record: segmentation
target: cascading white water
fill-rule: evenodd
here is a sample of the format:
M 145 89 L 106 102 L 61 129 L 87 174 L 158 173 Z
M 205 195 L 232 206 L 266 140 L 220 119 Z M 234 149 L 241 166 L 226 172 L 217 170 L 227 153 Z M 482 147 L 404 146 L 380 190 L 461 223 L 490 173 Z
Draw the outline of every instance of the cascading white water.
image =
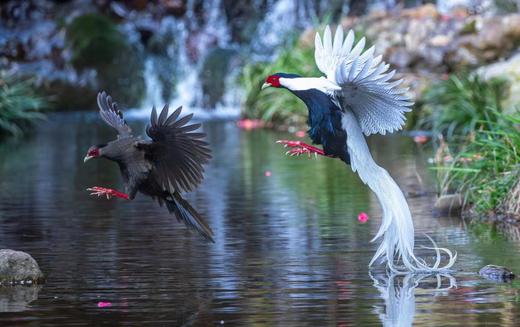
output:
M 175 66 L 176 82 L 175 89 L 171 98 L 164 98 L 164 86 L 159 77 L 161 65 L 156 63 L 154 56 L 150 56 L 146 59 L 144 76 L 146 87 L 146 94 L 139 109 L 129 111 L 126 117 L 135 118 L 149 117 L 152 106 L 161 106 L 168 102 L 171 107 L 183 106 L 186 112 L 196 112 L 199 119 L 230 117 L 236 117 L 239 113 L 239 103 L 236 94 L 225 94 L 215 108 L 209 111 L 201 107 L 202 87 L 199 79 L 203 61 L 210 51 L 216 47 L 223 48 L 230 47 L 230 36 L 221 4 L 221 0 L 211 0 L 203 2 L 202 17 L 195 17 L 195 0 L 189 0 L 187 6 L 187 13 L 181 18 L 164 17 L 160 23 L 158 33 L 164 35 L 169 34 L 173 36 L 175 44 L 168 45 L 166 51 L 168 59 L 167 65 Z

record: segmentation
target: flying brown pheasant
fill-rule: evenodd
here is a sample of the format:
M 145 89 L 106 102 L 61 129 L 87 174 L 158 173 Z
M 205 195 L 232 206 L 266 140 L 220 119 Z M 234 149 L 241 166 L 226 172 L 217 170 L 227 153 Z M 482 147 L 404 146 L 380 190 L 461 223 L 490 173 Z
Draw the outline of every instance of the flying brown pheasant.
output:
M 213 242 L 213 232 L 195 209 L 181 196 L 181 192 L 188 192 L 193 190 L 202 182 L 204 169 L 202 165 L 207 163 L 211 157 L 211 151 L 205 141 L 201 140 L 205 137 L 205 133 L 195 132 L 202 124 L 187 124 L 194 114 L 187 115 L 179 119 L 182 107 L 178 108 L 169 116 L 167 104 L 158 117 L 155 106 L 152 110 L 151 123 L 145 131 L 152 140 L 145 140 L 138 136 L 134 136 L 130 128 L 125 121 L 115 102 L 104 92 L 99 92 L 97 99 L 101 117 L 106 123 L 117 130 L 118 134 L 117 139 L 106 144 L 90 147 L 84 159 L 85 162 L 92 158 L 104 158 L 117 162 L 125 182 L 126 194 L 113 189 L 95 186 L 87 189 L 93 195 L 104 195 L 108 198 L 115 197 L 132 200 L 138 191 L 157 200 L 161 206 L 165 203 L 170 213 L 174 214 L 179 221 L 183 221 L 188 227 L 197 231 L 207 239 Z

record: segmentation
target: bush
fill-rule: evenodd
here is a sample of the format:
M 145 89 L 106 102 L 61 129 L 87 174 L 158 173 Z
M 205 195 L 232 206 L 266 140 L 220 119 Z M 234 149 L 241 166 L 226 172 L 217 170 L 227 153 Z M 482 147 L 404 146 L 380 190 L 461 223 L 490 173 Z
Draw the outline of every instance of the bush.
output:
M 4 72 L 0 72 L 0 136 L 4 135 L 21 136 L 28 126 L 36 120 L 45 118 L 40 110 L 48 105 L 45 99 L 36 95 L 33 90 L 30 81 L 26 80 L 18 80 Z
M 314 62 L 314 49 L 309 47 L 301 47 L 297 42 L 291 47 L 281 52 L 273 62 L 261 62 L 250 64 L 245 66 L 241 77 L 241 81 L 246 93 L 246 97 L 243 107 L 243 116 L 247 118 L 261 119 L 266 122 L 272 122 L 278 124 L 304 124 L 307 114 L 307 109 L 303 103 L 298 98 L 286 91 L 282 91 L 274 89 L 268 89 L 264 90 L 260 93 L 262 85 L 266 77 L 278 72 L 294 73 L 304 76 L 320 76 L 320 73 Z
M 484 80 L 476 74 L 453 76 L 432 86 L 425 92 L 423 116 L 420 120 L 421 127 L 431 129 L 435 135 L 439 135 L 441 144 L 436 157 L 440 193 L 450 193 L 455 192 L 463 194 L 467 208 L 472 208 L 475 214 L 480 215 L 503 213 L 511 210 L 502 210 L 507 206 L 508 196 L 520 178 L 520 113 L 517 109 L 513 114 L 504 114 L 502 101 L 507 98 L 509 87 L 505 79 L 495 79 Z M 453 157 L 450 153 L 457 153 Z
M 509 88 L 506 80 L 496 78 L 485 81 L 476 74 L 457 76 L 453 75 L 446 80 L 433 85 L 425 92 L 423 100 L 424 105 L 419 122 L 420 127 L 432 130 L 436 134 L 442 134 L 449 140 L 457 137 L 464 136 L 481 127 L 488 130 L 492 129 L 490 125 L 497 121 L 497 117 L 502 111 L 502 99 L 506 98 Z
M 67 27 L 66 32 L 66 40 L 72 51 L 72 61 L 77 67 L 92 66 L 96 66 L 102 64 L 108 64 L 123 51 L 125 51 L 128 46 L 122 34 L 118 31 L 117 26 L 106 17 L 102 15 L 94 13 L 77 16 Z
M 451 189 L 464 195 L 466 203 L 471 204 L 477 214 L 487 214 L 491 212 L 500 212 L 509 194 L 520 179 L 520 112 L 510 115 L 506 115 L 495 112 L 496 122 L 478 121 L 483 125 L 487 125 L 490 129 L 482 129 L 475 132 L 474 140 L 470 140 L 460 148 L 458 155 L 450 165 L 444 167 L 448 173 L 447 177 L 443 182 L 442 189 Z

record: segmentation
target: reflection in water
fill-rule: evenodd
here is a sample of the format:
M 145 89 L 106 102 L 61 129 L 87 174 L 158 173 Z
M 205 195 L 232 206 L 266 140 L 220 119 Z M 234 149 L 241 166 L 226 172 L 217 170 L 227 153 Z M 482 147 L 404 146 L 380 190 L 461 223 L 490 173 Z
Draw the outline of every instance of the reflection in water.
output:
M 374 281 L 374 287 L 378 289 L 385 304 L 384 310 L 377 308 L 376 312 L 379 316 L 383 325 L 386 326 L 404 327 L 413 325 L 416 310 L 415 289 L 421 285 L 422 290 L 428 290 L 434 292 L 434 296 L 440 292 L 449 290 L 457 287 L 456 279 L 448 273 L 428 274 L 416 274 L 412 273 L 404 274 L 397 274 L 393 273 L 388 275 L 374 277 L 370 271 L 369 273 L 370 278 Z M 432 277 L 436 279 L 436 283 L 435 287 L 429 287 L 424 284 L 431 281 Z M 448 284 L 443 286 L 443 280 L 447 280 Z
M 17 286 L 0 287 L 0 312 L 16 312 L 25 311 L 30 303 L 38 298 L 38 294 L 42 287 L 43 286 L 37 285 L 31 286 L 15 285 Z
M 214 228 L 216 244 L 209 244 L 189 232 L 163 209 L 143 197 L 130 201 L 100 201 L 90 198 L 85 188 L 99 183 L 116 187 L 121 185 L 117 165 L 99 162 L 83 166 L 82 159 L 88 147 L 112 138 L 114 133 L 93 114 L 51 115 L 46 123 L 41 124 L 33 137 L 0 145 L 0 248 L 18 249 L 33 255 L 48 278 L 37 299 L 24 307 L 25 312 L 0 314 L 0 326 L 32 327 L 36 325 L 85 326 L 115 325 L 134 326 L 220 325 L 263 326 L 380 326 L 382 321 L 414 321 L 414 325 L 441 326 L 445 319 L 469 321 L 471 326 L 487 325 L 489 321 L 512 322 L 518 313 L 511 303 L 517 298 L 518 282 L 500 286 L 483 280 L 475 273 L 485 264 L 498 264 L 520 272 L 519 249 L 480 229 L 474 239 L 460 226 L 460 220 L 433 219 L 431 214 L 432 198 L 428 196 L 409 198 L 418 235 L 425 233 L 458 251 L 457 290 L 438 291 L 435 278 L 406 277 L 380 277 L 376 287 L 367 273 L 367 266 L 376 245 L 369 242 L 380 223 L 381 210 L 376 198 L 351 170 L 339 161 L 326 159 L 288 158 L 274 141 L 294 137 L 286 133 L 262 130 L 247 132 L 238 129 L 233 122 L 205 122 L 204 128 L 214 152 L 201 188 L 186 196 Z M 374 156 L 396 179 L 406 191 L 419 192 L 416 174 L 420 174 L 425 186 L 433 189 L 423 164 L 425 160 L 409 138 L 396 136 L 370 138 Z M 358 223 L 357 216 L 362 210 L 373 218 L 363 224 Z M 144 122 L 129 121 L 134 130 L 144 132 Z M 425 237 L 416 238 L 418 247 L 430 244 Z M 112 302 L 112 307 L 97 308 L 99 301 Z M 443 276 L 443 289 L 452 285 Z

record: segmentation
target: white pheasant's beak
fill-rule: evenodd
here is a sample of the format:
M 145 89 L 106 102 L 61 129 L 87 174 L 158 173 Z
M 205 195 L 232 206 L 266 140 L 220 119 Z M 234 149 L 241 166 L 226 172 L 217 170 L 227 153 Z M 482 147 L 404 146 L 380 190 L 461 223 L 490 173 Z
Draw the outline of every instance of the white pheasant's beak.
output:
M 273 86 L 269 83 L 266 82 L 262 85 L 261 90 L 263 90 L 267 88 Z
M 92 158 L 94 157 L 92 156 L 86 155 L 84 158 L 84 163 L 91 159 Z

